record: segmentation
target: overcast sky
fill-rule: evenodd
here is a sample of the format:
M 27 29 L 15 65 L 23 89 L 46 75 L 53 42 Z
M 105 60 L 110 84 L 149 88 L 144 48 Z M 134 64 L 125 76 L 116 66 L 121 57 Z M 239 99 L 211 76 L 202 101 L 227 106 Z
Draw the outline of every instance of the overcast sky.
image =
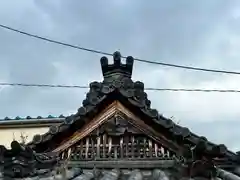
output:
M 118 49 L 124 55 L 161 62 L 174 63 L 185 65 L 236 71 L 240 71 L 240 0 L 153 0 L 149 1 L 139 0 L 100 0 L 96 1 L 88 0 L 84 1 L 74 0 L 24 0 L 20 1 L 12 0 L 0 0 L 0 23 L 35 34 L 82 46 L 112 53 Z M 86 85 L 95 80 L 102 80 L 101 70 L 99 60 L 102 56 L 49 43 L 27 37 L 4 29 L 0 29 L 0 82 L 50 84 Z M 206 136 L 210 140 L 216 143 L 223 143 L 233 150 L 240 150 L 239 140 L 240 136 L 240 93 L 212 93 L 190 92 L 148 92 L 153 107 L 167 117 L 172 117 L 182 125 L 188 127 L 197 134 Z M 76 112 L 85 96 L 87 89 L 77 89 L 6 87 L 0 87 L 0 117 L 30 116 L 67 115 Z M 133 79 L 143 81 L 146 87 L 171 88 L 240 89 L 240 75 L 228 75 L 189 71 L 185 70 L 135 62 L 133 74 Z

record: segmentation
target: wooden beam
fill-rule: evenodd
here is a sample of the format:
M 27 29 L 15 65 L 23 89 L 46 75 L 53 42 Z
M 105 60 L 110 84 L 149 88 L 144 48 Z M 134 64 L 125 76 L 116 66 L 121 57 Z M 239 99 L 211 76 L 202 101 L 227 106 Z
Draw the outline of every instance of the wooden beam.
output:
M 174 151 L 174 152 L 178 151 L 180 147 L 174 143 L 170 140 L 168 139 L 160 132 L 155 131 L 153 128 L 145 124 L 143 120 L 142 120 L 119 102 L 117 102 L 117 106 L 119 111 L 126 115 L 129 119 L 128 118 L 129 122 L 130 123 L 145 134 L 150 137 L 157 142 L 163 145 L 167 146 L 168 149 Z
M 94 168 L 108 168 L 112 169 L 119 168 L 127 168 L 125 167 L 132 168 L 144 168 L 142 169 L 151 168 L 171 168 L 176 166 L 178 162 L 175 160 L 165 160 L 161 159 L 157 160 L 133 160 L 129 159 L 123 160 L 125 159 L 121 160 L 105 160 L 96 161 L 98 160 L 84 161 L 69 161 L 68 165 L 70 166 L 68 167 L 75 167 L 91 169 Z
M 79 141 L 90 133 L 97 128 L 116 113 L 116 101 L 115 101 L 111 104 L 98 115 L 80 129 L 77 131 L 71 136 L 61 143 L 57 148 L 53 150 L 53 152 L 57 152 L 59 153 L 63 151 Z

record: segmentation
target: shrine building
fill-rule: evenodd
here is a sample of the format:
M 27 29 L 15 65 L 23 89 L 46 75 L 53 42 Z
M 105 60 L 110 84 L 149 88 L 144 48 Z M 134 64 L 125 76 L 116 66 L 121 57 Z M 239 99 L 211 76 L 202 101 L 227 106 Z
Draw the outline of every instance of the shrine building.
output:
M 240 180 L 240 155 L 230 150 L 224 145 L 208 141 L 206 137 L 199 136 L 190 131 L 187 127 L 183 127 L 175 123 L 169 118 L 163 116 L 152 106 L 147 94 L 144 90 L 144 83 L 139 81 L 133 82 L 132 77 L 132 73 L 134 62 L 134 58 L 130 56 L 126 58 L 126 63 L 122 63 L 120 52 L 113 53 L 113 64 L 109 64 L 107 57 L 102 57 L 100 61 L 103 75 L 103 82 L 90 82 L 90 89 L 82 103 L 76 113 L 66 117 L 63 116 L 43 118 L 39 116 L 35 119 L 30 117 L 24 119 L 17 117 L 14 121 L 7 118 L 0 123 L 0 132 L 2 145 L 0 147 L 0 179 L 55 180 L 98 180 L 149 180 L 218 179 Z M 10 128 L 18 130 L 18 138 L 14 139 L 9 147 L 6 145 L 8 140 L 1 134 L 4 130 L 9 132 Z M 21 142 L 19 138 L 21 129 L 29 132 L 30 139 L 26 144 Z M 42 132 L 36 135 L 37 130 L 42 128 Z M 25 129 L 29 127 L 29 131 Z

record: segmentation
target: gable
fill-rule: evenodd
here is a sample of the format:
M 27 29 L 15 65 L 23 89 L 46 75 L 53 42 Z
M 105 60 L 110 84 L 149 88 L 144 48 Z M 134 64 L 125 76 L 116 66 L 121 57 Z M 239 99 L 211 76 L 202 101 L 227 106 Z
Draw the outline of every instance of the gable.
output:
M 145 134 L 141 131 L 135 127 L 126 120 L 119 116 L 117 116 L 110 119 L 109 121 L 104 123 L 92 132 L 68 148 L 63 151 L 60 156 L 65 157 L 71 155 L 70 160 L 77 160 L 81 161 L 86 160 L 93 160 L 116 159 L 127 159 L 131 158 L 140 160 L 141 159 L 151 159 L 168 158 L 172 157 L 175 153 L 171 151 L 166 147 L 161 144 L 157 141 Z
M 115 109 L 112 113 L 108 111 L 105 112 L 109 115 L 106 118 L 105 113 L 101 115 L 107 119 L 94 119 L 90 122 L 84 127 L 75 133 L 65 141 L 64 141 L 52 152 L 60 152 L 67 155 L 70 151 L 73 156 L 78 155 L 79 160 L 83 159 L 88 160 L 95 157 L 98 158 L 148 158 L 154 158 L 173 157 L 179 151 L 180 147 L 175 144 L 174 142 L 170 141 L 150 127 L 145 124 L 142 120 L 129 114 L 130 113 L 121 103 L 116 101 L 109 108 L 110 110 Z M 125 115 L 128 113 L 130 116 Z M 108 150 L 107 154 L 104 153 Z M 75 157 L 72 159 L 76 159 Z
M 155 132 L 151 138 L 161 140 L 161 144 L 164 144 L 171 148 L 175 146 L 182 147 L 187 144 L 191 147 L 195 147 L 200 140 L 204 140 L 207 149 L 223 149 L 212 143 L 208 142 L 206 138 L 200 137 L 190 132 L 188 128 L 177 125 L 170 119 L 166 118 L 159 114 L 157 110 L 151 108 L 151 102 L 144 91 L 144 84 L 138 81 L 133 82 L 131 78 L 133 63 L 133 57 L 127 57 L 126 64 L 122 64 L 119 54 L 117 52 L 114 56 L 114 63 L 109 65 L 106 57 L 101 58 L 101 65 L 104 78 L 103 82 L 92 82 L 90 85 L 90 89 L 82 103 L 82 107 L 79 108 L 77 113 L 66 118 L 64 122 L 58 126 L 52 126 L 46 134 L 42 135 L 36 135 L 28 145 L 39 152 L 50 151 L 54 150 L 59 151 L 69 147 L 93 131 L 94 127 L 91 123 L 95 122 L 99 125 L 110 116 L 114 116 L 116 112 L 116 108 L 125 115 L 131 119 L 139 119 L 137 126 L 141 121 L 145 127 L 149 127 Z M 227 150 L 226 152 L 220 152 L 225 153 L 228 158 L 235 154 Z M 110 106 L 115 102 L 120 102 L 120 105 Z M 85 132 L 84 128 L 87 129 Z
M 134 127 L 136 129 L 140 132 L 144 134 L 146 134 L 153 139 L 154 139 L 162 144 L 164 144 L 174 151 L 175 151 L 180 148 L 179 147 L 173 143 L 173 142 L 165 137 L 159 132 L 158 132 L 151 127 L 146 124 L 145 123 L 145 122 L 138 117 L 134 115 L 134 114 L 118 101 L 114 101 L 113 103 L 109 105 L 106 109 L 97 116 L 94 118 L 84 126 L 74 133 L 73 134 L 72 136 L 68 137 L 55 149 L 52 151 L 56 152 L 64 150 L 71 146 L 81 139 L 93 132 L 96 128 L 98 128 L 104 124 L 109 124 L 112 118 L 122 117 L 121 118 L 125 120 L 120 122 L 123 123 L 122 124 L 118 124 L 119 128 L 122 129 L 129 129 L 125 126 L 129 124 L 129 128 Z M 111 124 L 113 125 L 113 121 Z M 115 123 L 119 123 L 119 122 L 115 122 Z M 106 128 L 105 125 L 104 128 Z

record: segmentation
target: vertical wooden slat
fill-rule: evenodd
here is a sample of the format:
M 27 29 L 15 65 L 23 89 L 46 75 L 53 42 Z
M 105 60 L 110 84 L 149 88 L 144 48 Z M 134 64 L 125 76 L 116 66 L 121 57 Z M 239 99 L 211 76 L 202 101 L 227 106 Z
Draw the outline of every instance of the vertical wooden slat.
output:
M 153 148 L 152 147 L 152 140 L 150 139 L 148 140 L 149 148 L 149 156 L 152 157 Z
M 106 146 L 107 140 L 107 136 L 105 133 L 103 136 L 103 158 L 106 158 Z
M 158 157 L 158 144 L 156 143 L 154 143 L 154 147 L 155 157 Z
M 170 153 L 168 149 L 166 152 L 166 156 L 169 157 L 170 157 Z
M 100 158 L 100 146 L 101 142 L 101 138 L 98 134 L 97 139 L 97 148 L 96 146 L 97 150 L 97 156 L 96 154 L 97 158 Z
M 110 137 L 108 137 L 108 156 L 111 157 L 112 145 L 112 138 Z
M 68 149 L 67 156 L 68 159 L 71 158 L 72 149 L 71 147 Z
M 165 150 L 162 146 L 161 148 L 160 152 L 161 150 L 161 155 L 164 156 L 165 152 Z
M 114 158 L 117 159 L 118 158 L 117 147 L 115 144 L 114 149 Z
M 78 160 L 78 150 L 77 146 L 74 146 L 73 149 L 73 153 L 72 151 L 73 156 L 73 160 Z
M 129 144 L 129 137 L 128 133 L 125 133 L 124 136 L 124 142 L 126 147 L 125 148 L 125 156 L 128 157 L 129 155 L 129 146 L 128 148 Z
M 85 154 L 85 158 L 88 159 L 89 147 L 89 138 L 87 136 L 86 141 L 86 146 L 85 150 L 86 150 Z
M 80 152 L 78 153 L 80 153 L 79 157 L 81 158 L 79 159 L 83 159 L 83 140 L 80 140 Z
M 136 138 L 136 144 L 138 145 L 136 145 L 138 156 L 137 157 L 141 158 L 141 150 L 143 149 L 141 145 L 141 138 L 139 137 Z
M 131 154 L 133 158 L 135 155 L 134 141 L 135 142 L 134 136 L 131 136 Z
M 123 158 L 124 156 L 123 142 L 123 137 L 121 135 L 120 140 L 120 158 Z
M 146 142 L 146 138 L 144 138 L 143 141 L 143 153 L 145 158 L 147 155 L 146 150 L 147 146 Z
M 79 147 L 76 147 L 75 151 L 76 153 L 76 160 L 82 159 L 81 158 L 81 152 L 79 151 L 81 151 Z
M 61 155 L 61 159 L 64 159 L 64 150 Z
M 91 141 L 91 149 L 90 147 L 91 158 L 95 159 L 95 142 L 93 137 L 92 135 L 90 139 Z

